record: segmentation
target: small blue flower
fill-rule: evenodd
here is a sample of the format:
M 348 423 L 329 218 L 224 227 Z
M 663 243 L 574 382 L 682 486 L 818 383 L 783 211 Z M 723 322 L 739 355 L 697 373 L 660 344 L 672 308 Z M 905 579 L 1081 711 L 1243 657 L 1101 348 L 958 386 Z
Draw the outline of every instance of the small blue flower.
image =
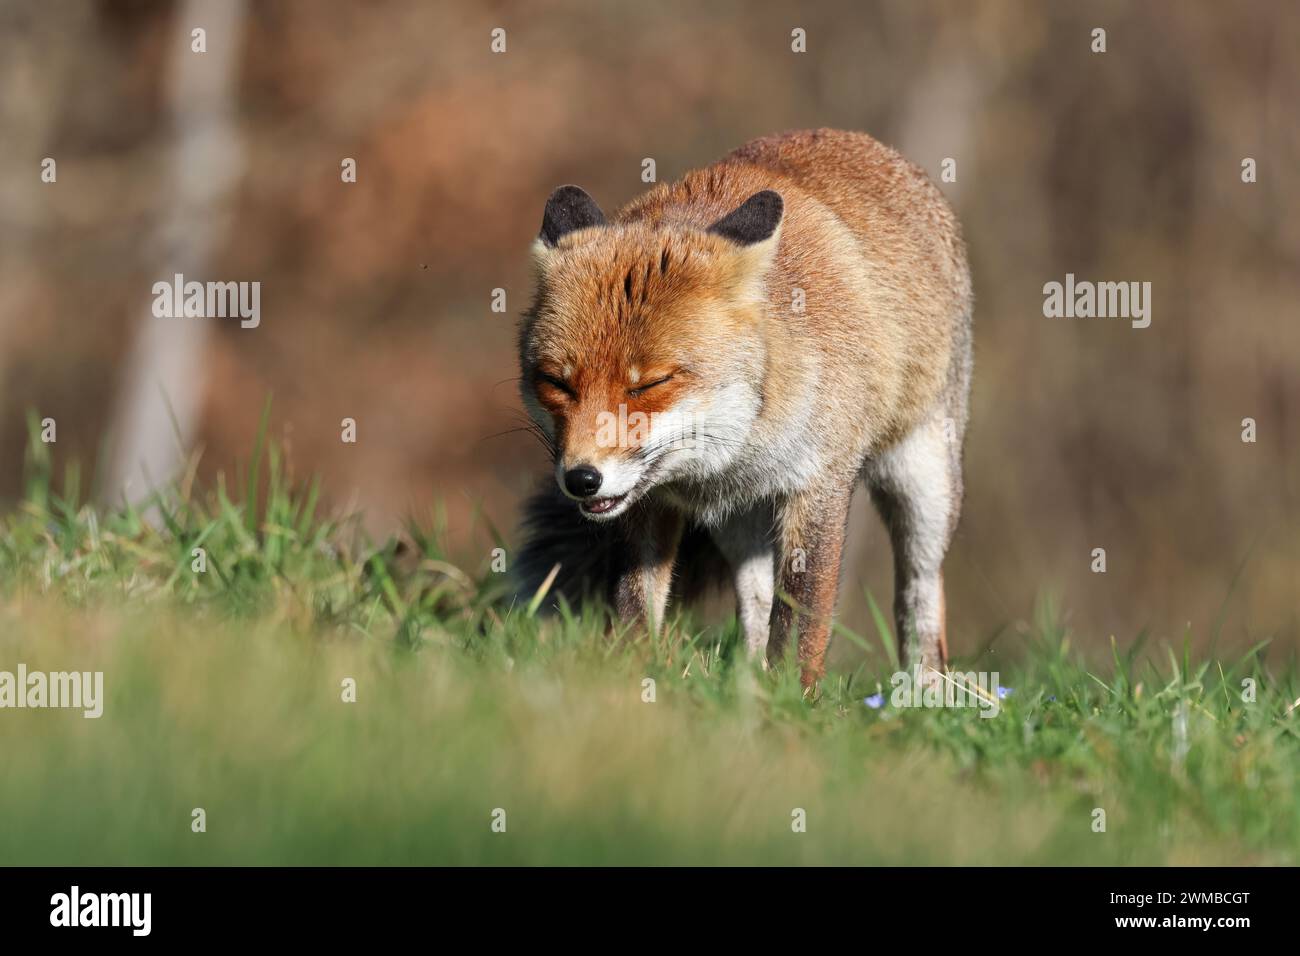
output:
M 884 703 L 884 698 L 882 693 L 877 693 L 864 698 L 864 704 L 873 709 L 880 709 Z
M 999 699 L 1004 699 L 1014 693 L 1014 689 L 999 685 L 997 688 L 997 695 Z
M 1056 696 L 1054 695 L 1049 695 L 1046 699 L 1050 702 L 1056 702 Z

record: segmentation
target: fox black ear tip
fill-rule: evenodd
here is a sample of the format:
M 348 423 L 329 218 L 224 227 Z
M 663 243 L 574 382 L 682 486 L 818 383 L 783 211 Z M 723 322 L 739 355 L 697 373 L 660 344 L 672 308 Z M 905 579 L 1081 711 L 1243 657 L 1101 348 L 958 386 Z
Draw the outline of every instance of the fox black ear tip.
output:
M 573 199 L 590 198 L 589 194 L 581 187 L 575 184 L 564 184 L 555 188 L 551 193 L 549 197 L 548 202 L 564 201 Z
M 784 213 L 784 200 L 780 193 L 774 190 L 769 189 L 758 192 L 747 201 L 757 207 L 762 220 L 772 223 L 772 232 L 779 225 Z
M 784 200 L 776 190 L 766 189 L 753 194 L 734 210 L 713 224 L 708 230 L 741 245 L 749 245 L 769 239 L 776 231 L 782 220 L 784 208 Z
M 552 192 L 546 203 L 540 237 L 547 246 L 554 246 L 563 235 L 576 229 L 604 224 L 605 218 L 595 200 L 582 188 L 573 184 L 566 184 L 558 187 Z

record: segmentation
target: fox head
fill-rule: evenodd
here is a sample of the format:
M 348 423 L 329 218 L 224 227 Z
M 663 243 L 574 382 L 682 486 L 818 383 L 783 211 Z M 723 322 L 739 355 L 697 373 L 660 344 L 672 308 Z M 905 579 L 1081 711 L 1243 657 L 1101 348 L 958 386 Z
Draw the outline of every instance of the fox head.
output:
M 591 197 L 577 186 L 563 186 L 549 197 L 535 249 L 537 297 L 523 324 L 520 341 L 523 402 L 554 448 L 556 481 L 587 517 L 606 521 L 626 511 L 651 488 L 674 480 L 706 478 L 720 471 L 739 454 L 762 405 L 765 365 L 765 279 L 775 259 L 783 211 L 782 197 L 774 191 L 758 192 L 707 228 L 641 222 L 609 223 Z

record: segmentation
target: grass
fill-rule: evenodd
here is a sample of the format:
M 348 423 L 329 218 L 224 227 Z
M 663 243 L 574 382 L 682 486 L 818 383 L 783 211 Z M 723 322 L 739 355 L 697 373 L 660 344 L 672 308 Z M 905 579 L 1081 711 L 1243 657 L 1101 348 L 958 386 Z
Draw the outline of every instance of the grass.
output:
M 830 674 L 815 701 L 803 698 L 793 666 L 765 672 L 743 662 L 734 625 L 705 627 L 679 616 L 655 640 L 607 627 L 598 608 L 543 619 L 506 599 L 503 575 L 451 564 L 435 527 L 384 542 L 366 542 L 354 524 L 317 515 L 317 488 L 290 483 L 275 450 L 260 438 L 238 502 L 223 483 L 200 493 L 190 475 L 143 505 L 101 512 L 79 503 L 74 469 L 56 495 L 44 446 L 31 444 L 25 500 L 0 523 L 0 669 L 103 671 L 106 699 L 100 720 L 65 710 L 0 710 L 0 864 L 1179 864 L 1300 862 L 1300 735 L 1290 705 L 1300 694 L 1294 668 L 1270 665 L 1263 645 L 1233 661 L 1193 660 L 1187 649 L 1148 650 L 1141 639 L 1099 661 L 1084 660 L 1049 604 L 1041 606 L 1000 682 L 1015 689 L 996 718 L 980 719 L 976 709 L 871 709 L 862 700 L 883 684 L 888 699 L 894 639 L 877 613 L 877 641 L 841 632 L 866 655 L 856 671 Z M 206 832 L 191 831 L 193 809 L 206 812 Z M 194 548 L 206 551 L 207 572 L 194 572 Z M 1254 703 L 1241 699 L 1246 677 L 1258 686 Z M 796 808 L 806 814 L 806 833 L 791 829 Z M 348 678 L 356 682 L 356 703 L 341 699 Z M 1106 811 L 1106 832 L 1094 832 L 1096 808 Z M 961 669 L 992 669 L 987 654 Z M 497 809 L 505 810 L 505 833 L 491 826 Z

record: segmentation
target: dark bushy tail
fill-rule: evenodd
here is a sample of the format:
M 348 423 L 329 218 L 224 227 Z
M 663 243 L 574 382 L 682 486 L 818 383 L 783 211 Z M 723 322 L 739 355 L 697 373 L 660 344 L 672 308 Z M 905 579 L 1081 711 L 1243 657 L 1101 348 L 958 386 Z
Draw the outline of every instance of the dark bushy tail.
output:
M 627 569 L 628 530 L 621 521 L 597 523 L 583 517 L 574 502 L 564 496 L 549 479 L 526 501 L 522 525 L 523 545 L 513 564 L 515 599 L 524 605 L 531 600 L 558 562 L 560 569 L 541 606 L 545 609 L 557 608 L 561 597 L 575 608 L 587 601 L 612 606 L 618 577 Z M 705 528 L 690 526 L 684 534 L 674 572 L 672 591 L 674 603 L 690 602 L 727 581 L 727 565 Z

